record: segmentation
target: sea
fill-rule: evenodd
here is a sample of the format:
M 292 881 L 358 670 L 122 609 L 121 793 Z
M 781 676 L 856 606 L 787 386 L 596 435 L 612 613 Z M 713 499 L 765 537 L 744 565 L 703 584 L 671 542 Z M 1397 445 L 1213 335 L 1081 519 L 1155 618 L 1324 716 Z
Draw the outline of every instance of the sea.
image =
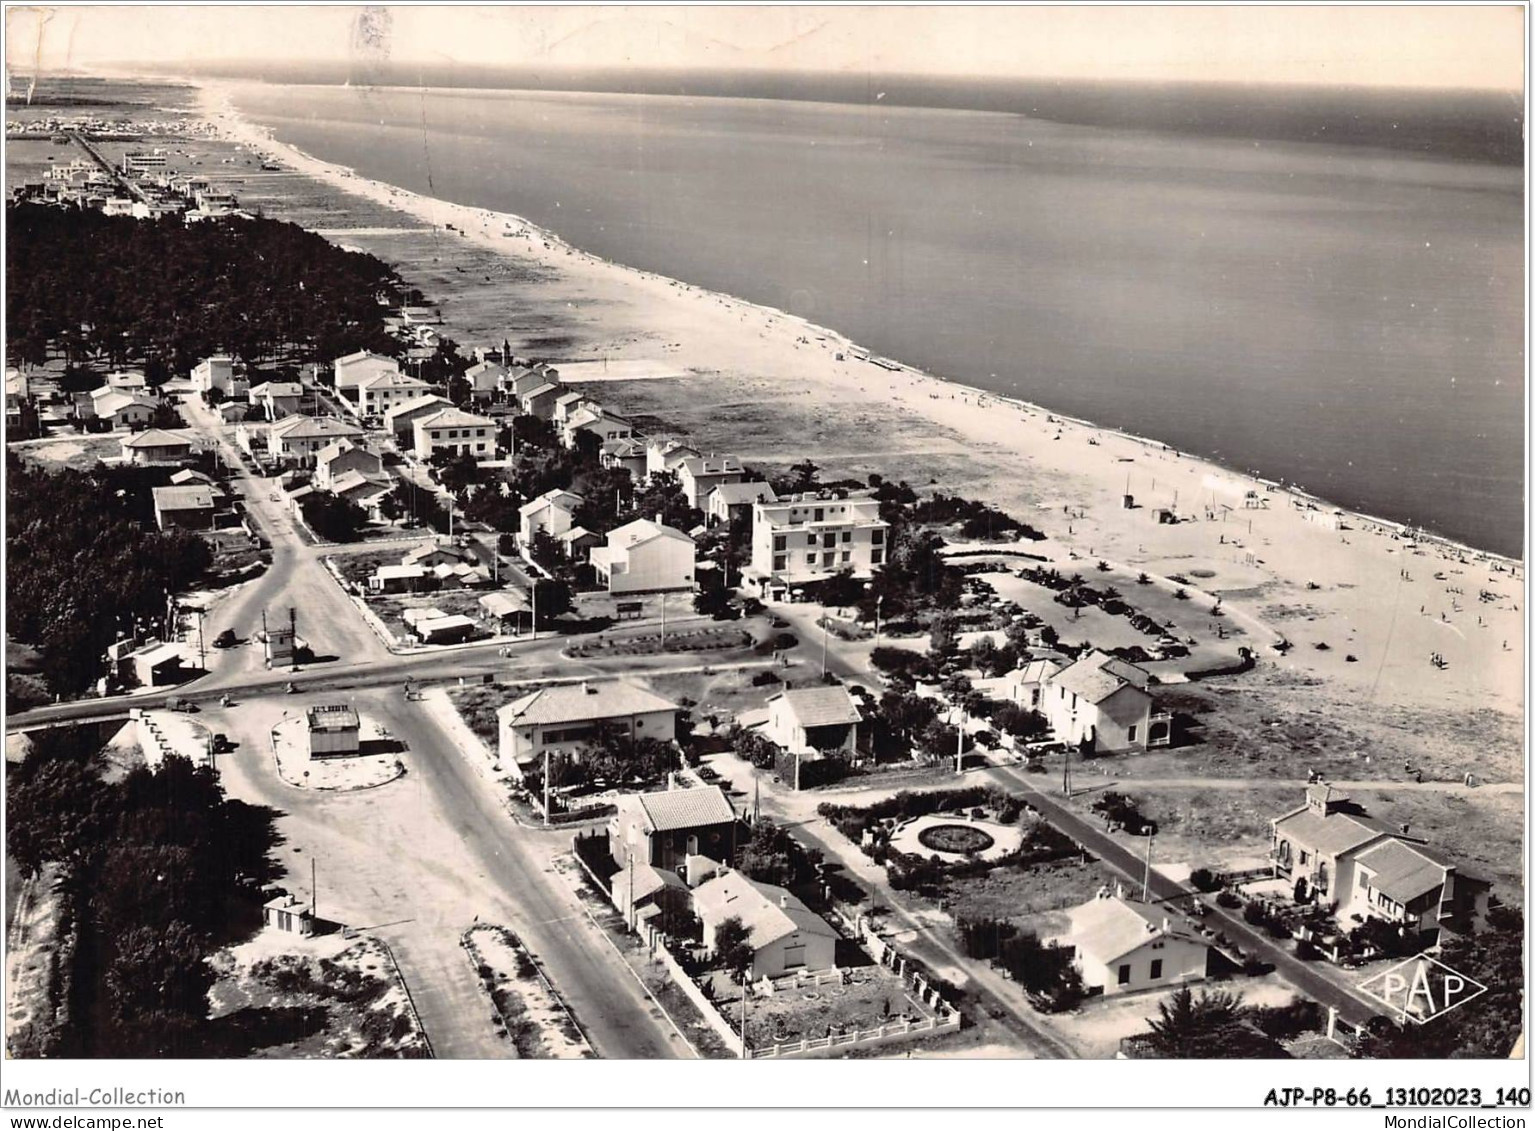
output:
M 1403 119 L 1380 93 L 1293 100 L 1306 116 L 1285 126 L 1286 95 L 1274 91 L 1231 114 L 1220 88 L 1179 92 L 1182 102 L 1163 115 L 1138 113 L 1134 89 L 1056 102 L 1026 96 L 960 105 L 892 104 L 874 90 L 838 101 L 605 91 L 419 88 L 265 83 L 236 86 L 234 105 L 283 141 L 370 178 L 461 204 L 515 213 L 602 257 L 798 314 L 880 353 L 943 377 L 1166 443 L 1304 490 L 1351 509 L 1410 524 L 1497 554 L 1524 556 L 1524 186 L 1518 125 L 1477 121 L 1486 104 L 1448 108 L 1428 93 L 1402 97 Z

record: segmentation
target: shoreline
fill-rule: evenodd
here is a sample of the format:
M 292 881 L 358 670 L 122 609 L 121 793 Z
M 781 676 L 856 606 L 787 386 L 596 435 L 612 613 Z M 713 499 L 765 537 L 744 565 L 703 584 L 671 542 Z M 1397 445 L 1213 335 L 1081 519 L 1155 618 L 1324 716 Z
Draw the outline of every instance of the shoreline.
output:
M 797 326 L 852 353 L 861 354 L 869 365 L 877 355 L 841 332 L 774 307 L 605 258 L 576 247 L 555 232 L 517 214 L 449 201 L 362 176 L 353 168 L 323 160 L 273 136 L 272 131 L 245 118 L 232 103 L 229 82 L 188 81 L 198 93 L 202 116 L 229 140 L 288 162 L 297 170 L 342 190 L 355 191 L 435 226 L 446 226 L 445 212 L 453 219 L 478 218 L 484 226 L 500 223 L 568 255 L 640 278 L 681 287 L 746 311 Z M 993 401 L 1076 428 L 1082 428 L 1202 462 L 1264 494 L 1279 494 L 1294 504 L 1338 513 L 1345 519 L 1448 550 L 1459 556 L 1513 568 L 1523 567 L 1525 559 L 1485 549 L 1423 527 L 1345 507 L 1283 479 L 1269 479 L 1202 454 L 1184 451 L 1157 439 L 1070 415 L 1016 396 L 997 393 L 918 368 L 895 359 L 879 357 L 895 368 L 879 368 L 977 398 L 982 403 Z M 331 228 L 334 238 L 340 239 L 345 228 Z
M 1282 657 L 1263 653 L 1276 681 L 1324 681 L 1355 700 L 1409 712 L 1437 706 L 1469 715 L 1488 709 L 1523 717 L 1523 561 L 1335 505 L 1292 485 L 1269 481 L 1157 441 L 926 373 L 861 349 L 844 334 L 769 307 L 603 259 L 514 214 L 445 201 L 367 178 L 304 152 L 239 116 L 223 83 L 196 86 L 201 115 L 220 137 L 314 185 L 322 220 L 302 219 L 334 242 L 347 242 L 347 197 L 411 223 L 362 214 L 359 229 L 390 225 L 354 242 L 398 266 L 443 307 L 448 332 L 466 346 L 508 335 L 531 352 L 570 364 L 616 363 L 620 371 L 598 395 L 619 411 L 766 467 L 808 455 L 832 476 L 880 474 L 985 501 L 1045 529 L 1057 567 L 1085 571 L 1095 559 L 1187 583 L 1198 601 L 1210 593 L 1294 646 Z M 1178 521 L 1159 525 L 1157 512 L 1171 508 Z M 275 201 L 306 200 L 274 187 Z M 1443 653 L 1448 671 L 1424 662 Z

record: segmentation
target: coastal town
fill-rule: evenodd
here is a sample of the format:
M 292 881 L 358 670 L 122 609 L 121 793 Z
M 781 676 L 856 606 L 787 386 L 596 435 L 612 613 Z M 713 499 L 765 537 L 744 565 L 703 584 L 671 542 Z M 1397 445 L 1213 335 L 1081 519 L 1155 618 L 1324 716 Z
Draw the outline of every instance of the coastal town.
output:
M 648 1058 L 1004 1057 L 1065 1059 L 1508 1057 L 1522 1041 L 1522 565 L 1141 439 L 913 372 L 802 321 L 638 273 L 621 285 L 715 311 L 696 337 L 733 379 L 702 370 L 678 323 L 606 335 L 526 296 L 563 285 L 617 307 L 617 271 L 523 222 L 359 182 L 241 127 L 207 90 L 103 82 L 86 117 L 38 102 L 7 121 L 7 1050 L 10 1057 L 185 1055 L 194 1042 L 231 1057 Z M 1454 969 L 1479 1008 L 1446 1019 L 1399 974 L 1428 962 Z M 159 868 L 185 878 L 149 907 L 140 877 Z M 70 273 L 100 292 L 64 298 Z

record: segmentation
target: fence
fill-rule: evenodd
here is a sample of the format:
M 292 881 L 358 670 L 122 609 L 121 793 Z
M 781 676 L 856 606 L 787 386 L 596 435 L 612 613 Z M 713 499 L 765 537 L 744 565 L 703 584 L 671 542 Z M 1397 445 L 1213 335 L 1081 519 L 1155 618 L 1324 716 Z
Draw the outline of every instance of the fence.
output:
M 663 943 L 657 940 L 652 948 L 653 956 L 667 972 L 673 983 L 680 989 L 724 1043 L 737 1056 L 741 1055 L 742 1037 L 725 1019 L 716 1005 L 706 997 L 696 982 L 682 968 Z
M 958 1030 L 962 1021 L 957 1011 L 949 1013 L 914 1022 L 907 1021 L 884 1023 L 877 1028 L 821 1038 L 805 1038 L 793 1043 L 772 1045 L 748 1050 L 751 1059 L 782 1058 L 853 1047 L 863 1047 L 904 1038 L 920 1033 Z

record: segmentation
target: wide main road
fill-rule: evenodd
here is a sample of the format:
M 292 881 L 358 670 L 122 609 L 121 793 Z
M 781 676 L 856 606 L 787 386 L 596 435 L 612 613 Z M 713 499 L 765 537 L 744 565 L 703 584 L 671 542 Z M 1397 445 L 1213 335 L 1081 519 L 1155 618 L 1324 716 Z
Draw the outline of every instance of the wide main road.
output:
M 439 1058 L 506 1057 L 507 1045 L 492 1032 L 490 1007 L 459 939 L 475 922 L 504 924 L 516 932 L 545 969 L 600 1055 L 611 1058 L 661 1058 L 691 1055 L 691 1051 L 587 917 L 576 893 L 554 867 L 553 858 L 569 851 L 570 830 L 548 832 L 518 825 L 503 807 L 495 784 L 479 773 L 420 703 L 381 690 L 354 696 L 358 711 L 404 744 L 404 777 L 362 791 L 312 790 L 291 786 L 277 775 L 269 743 L 271 725 L 324 699 L 311 696 L 280 696 L 209 711 L 202 721 L 229 734 L 237 749 L 217 760 L 221 782 L 230 796 L 275 809 L 280 845 L 274 854 L 287 870 L 286 886 L 302 898 L 308 896 L 313 867 L 319 916 L 379 935 L 390 943 Z

